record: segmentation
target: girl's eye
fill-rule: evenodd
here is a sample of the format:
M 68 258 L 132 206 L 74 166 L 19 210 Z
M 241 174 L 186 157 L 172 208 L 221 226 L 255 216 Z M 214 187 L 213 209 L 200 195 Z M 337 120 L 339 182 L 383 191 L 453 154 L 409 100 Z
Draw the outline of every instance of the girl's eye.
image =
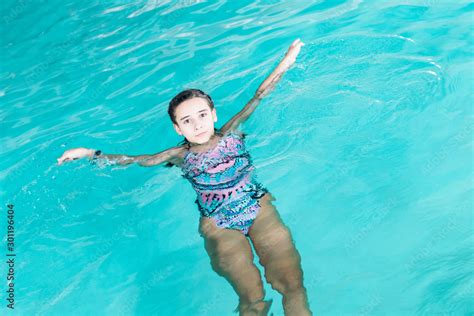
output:
M 183 121 L 183 124 L 185 124 L 189 123 L 189 119 L 187 119 Z
M 201 117 L 203 117 L 207 116 L 207 113 L 201 113 Z

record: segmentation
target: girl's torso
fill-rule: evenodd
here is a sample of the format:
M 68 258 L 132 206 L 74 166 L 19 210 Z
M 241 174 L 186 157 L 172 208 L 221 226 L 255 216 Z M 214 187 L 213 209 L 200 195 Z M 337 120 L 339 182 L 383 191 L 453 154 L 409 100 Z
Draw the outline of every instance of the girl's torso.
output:
M 236 131 L 231 131 L 224 134 L 217 132 L 214 143 L 207 148 L 199 146 L 198 151 L 194 151 L 192 146 L 188 146 L 183 152 L 181 168 L 183 173 L 182 175 L 191 183 L 197 194 L 196 202 L 202 215 L 207 216 L 214 213 L 220 209 L 232 209 L 234 203 L 240 203 L 244 200 L 257 199 L 264 195 L 268 191 L 257 181 L 251 158 L 245 146 L 243 133 Z

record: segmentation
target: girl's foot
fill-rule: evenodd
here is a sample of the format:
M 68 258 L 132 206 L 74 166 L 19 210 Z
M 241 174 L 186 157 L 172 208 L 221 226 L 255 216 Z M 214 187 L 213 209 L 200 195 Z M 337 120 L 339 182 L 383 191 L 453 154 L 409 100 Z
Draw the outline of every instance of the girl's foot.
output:
M 264 301 L 260 300 L 252 303 L 246 306 L 240 311 L 240 315 L 243 316 L 267 316 L 273 301 L 273 299 L 272 299 Z

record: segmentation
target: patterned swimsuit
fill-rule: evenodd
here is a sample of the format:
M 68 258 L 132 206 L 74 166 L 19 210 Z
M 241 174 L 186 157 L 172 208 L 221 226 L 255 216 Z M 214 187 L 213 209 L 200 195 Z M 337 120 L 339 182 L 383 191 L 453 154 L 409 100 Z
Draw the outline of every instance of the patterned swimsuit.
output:
M 244 136 L 231 131 L 222 136 L 214 148 L 202 153 L 191 152 L 188 145 L 188 151 L 185 156 L 182 168 L 183 176 L 190 181 L 197 194 L 196 202 L 202 216 L 209 217 L 213 219 L 218 227 L 237 229 L 247 236 L 249 229 L 257 215 L 260 208 L 258 199 L 268 192 L 257 180 L 250 156 L 246 149 L 243 140 Z

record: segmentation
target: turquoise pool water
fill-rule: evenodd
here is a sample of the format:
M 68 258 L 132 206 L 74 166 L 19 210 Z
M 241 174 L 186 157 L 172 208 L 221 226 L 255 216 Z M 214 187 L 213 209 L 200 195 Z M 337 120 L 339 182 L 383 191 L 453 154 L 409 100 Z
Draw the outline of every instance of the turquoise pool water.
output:
M 95 167 L 82 160 L 59 167 L 54 164 L 64 150 L 75 147 L 101 148 L 104 152 L 130 154 L 155 153 L 180 142 L 166 114 L 168 100 L 183 88 L 198 87 L 211 94 L 217 104 L 218 128 L 248 101 L 262 80 L 278 62 L 292 40 L 299 37 L 306 43 L 295 65 L 243 126 L 260 180 L 276 197 L 275 205 L 292 232 L 301 257 L 311 308 L 315 315 L 470 315 L 474 314 L 473 231 L 473 1 L 348 1 L 90 1 L 6 1 L 1 4 L 0 94 L 1 150 L 2 249 L 6 249 L 6 203 L 15 204 L 15 315 L 231 315 L 238 301 L 230 285 L 212 271 L 201 238 L 197 232 L 198 217 L 193 190 L 176 168 Z M 282 316 L 281 296 L 266 284 L 267 298 L 274 298 L 272 313 Z M 2 314 L 6 316 L 7 264 L 2 265 Z

